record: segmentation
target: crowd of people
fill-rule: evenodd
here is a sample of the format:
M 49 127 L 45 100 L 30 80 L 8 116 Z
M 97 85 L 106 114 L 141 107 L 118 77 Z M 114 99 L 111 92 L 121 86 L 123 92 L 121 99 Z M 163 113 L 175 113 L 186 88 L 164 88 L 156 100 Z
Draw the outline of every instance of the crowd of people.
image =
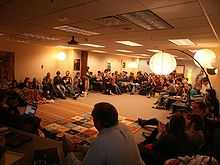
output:
M 191 105 L 192 105 L 191 109 L 185 110 L 176 111 L 169 117 L 169 121 L 165 124 L 154 118 L 146 120 L 139 118 L 138 122 L 141 127 L 145 127 L 148 125 L 152 125 L 157 126 L 155 130 L 149 135 L 143 134 L 146 140 L 139 144 L 141 155 L 146 164 L 156 164 L 154 165 L 164 164 L 166 160 L 173 159 L 177 159 L 174 161 L 178 164 L 184 163 L 181 160 L 181 158 L 178 160 L 179 157 L 198 155 L 208 155 L 212 152 L 213 156 L 219 160 L 220 154 L 217 148 L 212 148 L 214 145 L 219 147 L 219 143 L 218 139 L 214 136 L 213 125 L 209 124 L 215 121 L 211 117 L 213 113 L 212 109 L 203 102 L 199 101 L 192 101 Z
M 0 104 L 0 124 L 19 129 L 36 134 L 45 130 L 41 126 L 41 119 L 35 116 L 25 115 L 20 108 L 37 103 L 44 98 L 47 100 L 53 100 L 57 98 L 63 98 L 70 97 L 76 99 L 83 94 L 86 95 L 89 89 L 111 95 L 119 95 L 123 93 L 138 94 L 150 97 L 155 95 L 155 93 L 159 93 L 158 101 L 155 103 L 159 106 L 171 107 L 170 96 L 180 96 L 188 106 L 184 111 L 173 111 L 173 113 L 169 118 L 169 123 L 162 123 L 156 119 L 145 120 L 140 118 L 137 121 L 142 128 L 148 125 L 156 125 L 157 127 L 150 136 L 142 135 L 147 139 L 137 146 L 127 128 L 118 122 L 118 113 L 115 107 L 108 103 L 99 103 L 95 105 L 92 114 L 94 125 L 99 132 L 98 137 L 87 153 L 82 163 L 73 154 L 75 148 L 70 145 L 64 146 L 69 164 L 127 164 L 142 165 L 143 163 L 156 165 L 163 164 L 172 158 L 178 161 L 178 156 L 190 156 L 198 154 L 205 155 L 209 154 L 211 144 L 213 147 L 213 139 L 208 118 L 219 116 L 219 103 L 214 90 L 209 88 L 209 80 L 204 76 L 202 72 L 196 77 L 196 81 L 193 87 L 189 84 L 187 79 L 180 75 L 173 73 L 167 76 L 160 76 L 152 74 L 137 72 L 137 74 L 117 71 L 113 73 L 107 69 L 104 72 L 98 71 L 96 75 L 89 71 L 89 67 L 85 76 L 81 77 L 79 72 L 72 78 L 68 70 L 64 76 L 57 70 L 56 75 L 52 80 L 50 73 L 46 74 L 41 83 L 34 78 L 32 81 L 27 77 L 21 84 L 15 81 L 1 83 Z M 192 100 L 189 98 L 202 95 L 203 100 Z M 214 156 L 219 159 L 220 154 L 213 150 Z

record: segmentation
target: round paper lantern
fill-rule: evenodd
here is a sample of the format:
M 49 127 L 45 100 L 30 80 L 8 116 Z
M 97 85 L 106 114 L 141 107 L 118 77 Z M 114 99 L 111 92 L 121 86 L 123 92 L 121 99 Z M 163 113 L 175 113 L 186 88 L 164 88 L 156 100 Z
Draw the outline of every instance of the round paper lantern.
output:
M 194 57 L 204 68 L 208 68 L 213 67 L 213 63 L 214 64 L 216 59 L 216 55 L 212 50 L 206 49 L 201 49 L 197 51 L 196 52 L 194 56 Z M 198 66 L 200 65 L 194 60 L 194 63 Z
M 151 57 L 149 65 L 150 65 L 150 69 L 156 74 L 161 75 L 167 75 L 171 73 L 171 72 L 175 70 L 176 66 L 176 60 L 173 55 L 167 54 L 169 53 L 160 52 L 158 53 L 157 53 Z

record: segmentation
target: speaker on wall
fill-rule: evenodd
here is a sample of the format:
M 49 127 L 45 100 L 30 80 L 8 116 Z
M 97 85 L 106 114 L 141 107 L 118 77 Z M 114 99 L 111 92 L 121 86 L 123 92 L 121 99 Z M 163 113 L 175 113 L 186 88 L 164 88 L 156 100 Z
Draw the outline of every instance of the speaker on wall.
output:
M 207 68 L 207 73 L 211 75 L 216 75 L 218 73 L 218 69 L 216 68 Z

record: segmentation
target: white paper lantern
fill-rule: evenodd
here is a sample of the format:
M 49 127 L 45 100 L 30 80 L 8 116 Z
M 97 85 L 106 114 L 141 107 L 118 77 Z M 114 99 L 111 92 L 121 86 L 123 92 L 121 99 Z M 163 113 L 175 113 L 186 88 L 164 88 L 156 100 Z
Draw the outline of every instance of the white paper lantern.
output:
M 213 67 L 214 62 L 215 64 L 216 59 L 216 55 L 212 50 L 206 49 L 201 49 L 197 51 L 196 52 L 194 56 L 194 57 L 204 68 L 208 68 Z M 194 63 L 198 66 L 200 65 L 194 60 Z
M 150 65 L 150 69 L 151 69 L 153 73 L 160 75 L 167 75 L 171 73 L 171 72 L 175 70 L 176 66 L 176 60 L 173 55 L 167 54 L 169 53 L 160 52 L 158 53 L 157 53 L 151 57 L 149 65 Z

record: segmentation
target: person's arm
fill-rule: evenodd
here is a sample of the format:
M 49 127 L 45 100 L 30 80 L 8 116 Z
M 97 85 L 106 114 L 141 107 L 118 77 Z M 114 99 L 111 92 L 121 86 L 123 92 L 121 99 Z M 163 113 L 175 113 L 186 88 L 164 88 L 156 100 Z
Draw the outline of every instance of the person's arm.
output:
M 105 161 L 105 152 L 103 150 L 103 146 L 105 146 L 106 145 L 102 144 L 98 141 L 94 142 L 90 147 L 87 153 L 82 162 L 79 160 L 77 158 L 73 152 L 74 152 L 74 146 L 67 140 L 66 140 L 68 148 L 65 147 L 68 151 L 69 152 L 66 157 L 65 160 L 67 165 L 101 165 L 106 164 Z
M 101 141 L 96 141 L 96 142 L 92 144 L 85 157 L 83 161 L 83 165 L 101 165 L 106 164 L 106 158 L 105 160 L 106 156 L 105 153 L 107 153 L 103 150 L 103 146 L 107 146 L 105 144 L 101 143 L 99 142 Z

